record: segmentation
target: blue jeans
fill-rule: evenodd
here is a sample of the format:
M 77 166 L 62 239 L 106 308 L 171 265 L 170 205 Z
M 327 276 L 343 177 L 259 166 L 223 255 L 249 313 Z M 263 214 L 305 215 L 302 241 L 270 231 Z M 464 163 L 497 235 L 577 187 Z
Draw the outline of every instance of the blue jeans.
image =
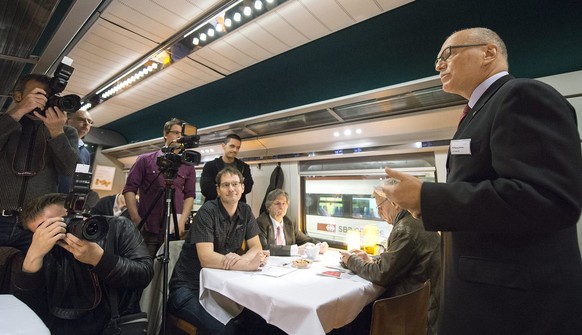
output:
M 24 253 L 26 253 L 32 241 L 32 233 L 29 231 L 24 229 L 19 222 L 18 216 L 2 216 L 0 213 L 0 246 L 8 246 L 16 248 L 20 250 Z
M 201 335 L 212 334 L 235 334 L 234 329 L 230 326 L 226 326 L 209 314 L 200 303 L 198 290 L 193 290 L 186 287 L 181 287 L 170 293 L 168 305 L 168 310 L 173 314 L 185 320 L 194 325 L 198 328 L 197 333 Z

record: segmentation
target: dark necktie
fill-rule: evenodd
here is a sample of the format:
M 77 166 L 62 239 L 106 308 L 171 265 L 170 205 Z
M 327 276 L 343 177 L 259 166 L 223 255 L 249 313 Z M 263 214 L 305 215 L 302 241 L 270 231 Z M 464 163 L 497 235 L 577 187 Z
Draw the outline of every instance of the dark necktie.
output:
M 467 115 L 471 108 L 470 108 L 468 104 L 464 107 L 464 108 L 460 116 L 458 126 L 460 126 L 460 125 L 463 120 Z

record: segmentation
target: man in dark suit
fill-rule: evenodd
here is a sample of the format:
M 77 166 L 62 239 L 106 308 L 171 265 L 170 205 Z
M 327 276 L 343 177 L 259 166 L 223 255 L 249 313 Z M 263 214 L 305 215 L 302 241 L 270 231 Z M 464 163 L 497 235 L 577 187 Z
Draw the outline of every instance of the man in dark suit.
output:
M 386 168 L 388 175 L 401 180 L 398 185 L 383 187 L 389 198 L 418 217 L 422 216 L 426 229 L 443 231 L 444 282 L 439 334 L 579 334 L 582 327 L 582 261 L 577 240 L 576 223 L 580 215 L 582 196 L 582 158 L 575 111 L 565 98 L 550 86 L 534 80 L 516 79 L 507 73 L 508 68 L 506 47 L 497 34 L 486 28 L 473 28 L 454 33 L 444 43 L 435 64 L 446 92 L 458 94 L 469 100 L 470 109 L 462 120 L 451 142 L 447 165 L 447 184 L 421 182 L 414 177 Z

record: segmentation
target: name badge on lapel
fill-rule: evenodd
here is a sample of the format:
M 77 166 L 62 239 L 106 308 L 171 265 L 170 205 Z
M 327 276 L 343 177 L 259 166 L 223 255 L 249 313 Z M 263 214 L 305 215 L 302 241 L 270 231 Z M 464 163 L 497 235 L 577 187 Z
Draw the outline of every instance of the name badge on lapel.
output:
M 450 149 L 451 155 L 471 155 L 471 149 L 470 147 L 471 139 L 460 139 L 458 140 L 451 140 L 450 145 Z

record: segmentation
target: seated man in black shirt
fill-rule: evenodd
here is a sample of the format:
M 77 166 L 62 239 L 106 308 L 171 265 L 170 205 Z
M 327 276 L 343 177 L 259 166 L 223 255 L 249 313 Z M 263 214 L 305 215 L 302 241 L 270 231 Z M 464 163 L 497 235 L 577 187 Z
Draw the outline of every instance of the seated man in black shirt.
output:
M 259 228 L 249 205 L 239 201 L 244 191 L 243 178 L 241 172 L 234 168 L 228 167 L 220 171 L 216 178 L 217 199 L 205 202 L 198 211 L 191 228 L 188 232 L 180 255 L 173 272 L 170 282 L 170 295 L 168 309 L 174 314 L 196 326 L 199 334 L 220 334 L 233 333 L 232 322 L 225 326 L 209 314 L 199 302 L 199 282 L 200 272 L 203 267 L 231 270 L 256 271 L 266 260 L 259 239 Z M 246 251 L 242 248 L 246 241 Z

